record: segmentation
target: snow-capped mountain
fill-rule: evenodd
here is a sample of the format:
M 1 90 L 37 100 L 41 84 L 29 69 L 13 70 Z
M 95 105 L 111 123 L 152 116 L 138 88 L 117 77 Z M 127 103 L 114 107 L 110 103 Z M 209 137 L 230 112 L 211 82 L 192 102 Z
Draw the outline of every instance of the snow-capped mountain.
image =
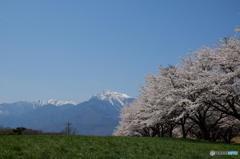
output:
M 127 103 L 131 103 L 134 99 L 127 95 L 121 93 L 109 91 L 103 91 L 102 93 L 96 94 L 92 96 L 89 100 L 78 104 L 74 102 L 70 101 L 58 101 L 54 99 L 43 101 L 45 100 L 38 100 L 34 102 L 28 102 L 24 101 L 13 103 L 6 103 L 0 104 L 0 126 L 16 128 L 17 127 L 23 127 L 40 130 L 47 131 L 53 131 L 58 132 L 62 130 L 65 123 L 70 122 L 74 125 L 80 134 L 85 135 L 111 135 L 113 131 L 118 124 L 120 120 L 119 116 L 121 108 Z
M 0 104 L 0 116 L 3 115 L 18 115 L 20 114 L 29 112 L 35 109 L 37 109 L 41 107 L 49 105 L 53 105 L 61 108 L 62 109 L 67 109 L 64 107 L 69 107 L 78 105 L 77 104 L 77 103 L 70 101 L 58 101 L 54 99 L 50 99 L 52 100 L 38 100 L 34 102 L 25 101 L 21 101 L 13 103 L 4 103 Z
M 41 105 L 42 106 L 52 104 L 50 105 L 60 106 L 68 104 L 76 105 L 78 104 L 72 101 L 59 101 L 55 99 L 51 99 L 49 100 L 38 100 L 32 103 L 34 104 Z
M 104 101 L 111 104 L 117 111 L 120 111 L 123 106 L 128 103 L 130 103 L 135 99 L 125 94 L 120 93 L 107 90 L 106 90 L 101 93 L 93 95 L 91 99 L 90 100 L 90 101 L 97 100 Z
M 123 103 L 123 101 L 127 99 L 132 98 L 133 97 L 128 96 L 128 95 L 116 92 L 112 92 L 112 91 L 107 90 L 105 91 L 104 91 L 101 93 L 93 95 L 92 99 L 93 98 L 99 98 L 97 99 L 102 100 L 109 101 L 113 106 L 114 104 L 113 102 L 114 100 L 119 102 L 122 106 L 127 103 Z

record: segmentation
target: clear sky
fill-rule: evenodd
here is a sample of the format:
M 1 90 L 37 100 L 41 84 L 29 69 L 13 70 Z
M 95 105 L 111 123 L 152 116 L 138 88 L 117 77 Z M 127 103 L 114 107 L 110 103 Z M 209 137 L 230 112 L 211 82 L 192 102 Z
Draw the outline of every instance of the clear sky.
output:
M 195 50 L 203 45 L 210 46 L 222 37 L 235 34 L 235 26 L 240 25 L 240 0 L 234 0 L 67 0 L 0 0 L 0 103 L 8 103 L 20 101 L 29 101 L 55 99 L 59 100 L 74 101 L 78 103 L 88 100 L 93 94 L 108 90 L 124 93 L 135 98 L 139 94 L 139 85 L 144 84 L 144 75 L 157 72 L 159 64 L 165 66 L 178 64 L 180 56 L 186 56 L 190 49 Z

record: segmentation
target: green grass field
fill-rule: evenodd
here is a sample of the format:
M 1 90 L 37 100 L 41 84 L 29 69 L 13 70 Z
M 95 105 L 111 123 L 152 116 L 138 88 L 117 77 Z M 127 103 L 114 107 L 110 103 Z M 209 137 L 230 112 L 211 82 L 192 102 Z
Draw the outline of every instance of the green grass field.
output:
M 105 137 L 95 136 L 82 136 L 78 135 L 74 136 L 51 135 L 25 136 L 21 135 L 17 136 L 0 136 L 0 159 L 14 159 L 18 158 L 29 159 L 70 159 L 74 158 L 81 159 L 79 158 L 88 159 L 106 159 L 110 158 L 123 159 L 153 159 L 157 158 L 162 159 L 223 159 L 235 159 L 240 158 L 240 154 L 233 156 L 210 156 L 210 150 L 221 151 L 236 151 L 240 152 L 240 144 L 227 144 L 183 139 L 159 138 L 117 137 L 109 136 Z

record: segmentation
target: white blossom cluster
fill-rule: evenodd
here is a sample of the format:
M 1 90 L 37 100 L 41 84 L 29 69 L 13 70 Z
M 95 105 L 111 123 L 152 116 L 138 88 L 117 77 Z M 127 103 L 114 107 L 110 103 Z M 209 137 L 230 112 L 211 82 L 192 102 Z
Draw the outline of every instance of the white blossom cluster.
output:
M 146 76 L 146 86 L 142 86 L 137 100 L 123 107 L 121 114 L 121 120 L 119 125 L 114 132 L 114 136 L 155 136 L 162 137 L 166 136 L 171 137 L 186 137 L 216 141 L 220 140 L 228 142 L 234 137 L 240 134 L 240 57 L 240 39 L 236 36 L 229 36 L 221 39 L 219 43 L 214 44 L 213 48 L 207 47 L 203 47 L 194 52 L 189 53 L 187 57 L 181 57 L 181 62 L 175 66 L 169 66 L 165 68 L 160 65 L 158 74 L 154 75 L 150 74 Z M 236 30 L 239 31 L 239 26 Z

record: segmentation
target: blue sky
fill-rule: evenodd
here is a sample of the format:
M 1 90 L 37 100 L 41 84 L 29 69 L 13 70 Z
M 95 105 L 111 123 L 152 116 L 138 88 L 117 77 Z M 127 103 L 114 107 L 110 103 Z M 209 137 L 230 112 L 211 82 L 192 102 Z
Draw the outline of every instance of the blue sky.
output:
M 221 37 L 235 34 L 235 26 L 240 25 L 240 0 L 234 0 L 148 0 L 51 0 L 41 0 L 37 1 L 27 0 L 1 0 L 0 5 L 0 103 L 7 103 L 19 101 L 29 101 L 54 99 L 81 102 L 88 100 L 93 94 L 108 90 L 124 93 L 134 97 L 138 95 L 139 85 L 144 84 L 144 75 L 157 72 L 159 64 L 165 66 L 178 64 L 180 56 L 186 56 L 190 49 L 195 50 L 203 45 L 210 46 Z

